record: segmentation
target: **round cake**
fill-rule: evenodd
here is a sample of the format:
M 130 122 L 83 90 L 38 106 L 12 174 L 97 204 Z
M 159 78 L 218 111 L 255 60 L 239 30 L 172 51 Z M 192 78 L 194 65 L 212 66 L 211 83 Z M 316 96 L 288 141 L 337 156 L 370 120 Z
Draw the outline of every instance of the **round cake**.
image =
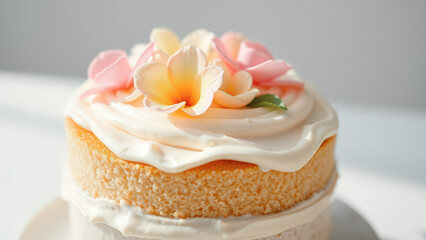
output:
M 304 82 L 287 62 L 277 59 L 261 44 L 246 38 L 240 33 L 228 32 L 219 37 L 208 31 L 201 29 L 192 32 L 181 40 L 170 29 L 158 28 L 152 31 L 149 44 L 136 44 L 129 55 L 123 50 L 109 50 L 100 53 L 89 65 L 87 81 L 72 95 L 67 106 L 65 122 L 68 146 L 68 159 L 63 181 L 62 196 L 69 204 L 70 230 L 71 240 L 154 239 L 329 239 L 332 228 L 329 208 L 337 177 L 334 156 L 334 148 L 338 124 L 336 114 L 324 98 L 311 84 Z

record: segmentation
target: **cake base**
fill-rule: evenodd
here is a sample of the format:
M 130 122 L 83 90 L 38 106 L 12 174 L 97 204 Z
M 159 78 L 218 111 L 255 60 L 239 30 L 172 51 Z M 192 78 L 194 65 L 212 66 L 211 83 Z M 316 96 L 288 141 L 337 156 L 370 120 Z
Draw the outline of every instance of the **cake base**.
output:
M 290 209 L 279 213 L 260 216 L 248 215 L 240 217 L 198 218 L 177 219 L 173 218 L 159 217 L 145 212 L 137 206 L 133 206 L 123 201 L 119 203 L 108 199 L 94 199 L 76 185 L 68 171 L 65 171 L 62 192 L 62 196 L 69 204 L 70 240 L 107 240 L 111 239 L 128 240 L 145 240 L 164 239 L 176 240 L 201 239 L 210 240 L 231 239 L 235 240 L 240 239 L 248 240 L 257 239 L 330 239 L 331 230 L 331 222 L 330 205 L 337 176 L 336 172 L 325 188 L 310 198 Z
M 92 223 L 86 220 L 78 208 L 73 204 L 69 204 L 70 237 L 70 240 L 155 240 L 151 238 L 125 237 L 119 231 L 102 223 Z M 273 236 L 262 238 L 258 238 L 255 240 L 329 240 L 332 229 L 331 216 L 330 208 L 328 208 L 311 222 L 300 225 L 287 230 L 279 234 Z

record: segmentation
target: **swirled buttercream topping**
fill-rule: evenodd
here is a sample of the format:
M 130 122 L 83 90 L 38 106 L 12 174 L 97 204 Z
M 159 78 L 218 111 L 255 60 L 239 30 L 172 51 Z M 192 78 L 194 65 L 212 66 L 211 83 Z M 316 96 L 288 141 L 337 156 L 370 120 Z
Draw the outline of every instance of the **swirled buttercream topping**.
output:
M 287 92 L 283 98 L 288 110 L 261 108 L 250 108 L 230 109 L 218 107 L 211 107 L 203 114 L 196 117 L 192 117 L 185 114 L 167 114 L 151 110 L 143 106 L 141 98 L 129 104 L 120 101 L 117 94 L 108 93 L 82 100 L 78 97 L 84 92 L 93 87 L 93 81 L 88 80 L 72 95 L 66 110 L 66 115 L 73 119 L 80 126 L 94 133 L 111 151 L 124 160 L 148 164 L 167 172 L 179 172 L 217 160 L 225 159 L 257 164 L 262 170 L 274 170 L 286 172 L 296 171 L 304 166 L 314 154 L 324 140 L 336 134 L 338 126 L 336 114 L 324 98 L 309 84 L 305 84 L 305 89 L 301 92 Z M 294 71 L 290 70 L 282 77 L 295 79 L 299 78 Z

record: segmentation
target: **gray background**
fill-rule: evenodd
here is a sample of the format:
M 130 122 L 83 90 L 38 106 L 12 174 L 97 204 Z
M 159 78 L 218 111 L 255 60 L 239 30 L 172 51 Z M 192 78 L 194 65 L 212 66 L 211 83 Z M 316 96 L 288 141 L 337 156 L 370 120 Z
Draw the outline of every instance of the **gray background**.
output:
M 288 60 L 306 80 L 314 83 L 331 100 L 339 116 L 340 127 L 336 151 L 341 175 L 338 186 L 348 202 L 370 221 L 384 239 L 406 239 L 413 235 L 407 239 L 424 239 L 425 228 L 417 229 L 424 220 L 421 215 L 424 205 L 420 196 L 424 196 L 426 153 L 425 145 L 426 123 L 426 0 L 401 1 L 391 0 L 355 1 L 337 0 L 305 1 L 193 0 L 189 1 L 129 0 L 0 0 L 0 239 L 16 239 L 26 224 L 42 206 L 58 195 L 66 147 L 62 121 L 65 103 L 72 90 L 84 80 L 88 63 L 100 51 L 112 48 L 130 49 L 135 42 L 146 42 L 152 27 L 165 26 L 173 29 L 181 36 L 201 26 L 220 34 L 228 30 L 241 31 L 254 40 L 262 42 L 279 58 Z M 24 72 L 29 74 L 10 73 L 1 70 Z
M 141 1 L 131 0 L 121 1 L 87 0 L 62 1 L 54 0 L 38 0 L 6 1 L 2 0 L 0 4 L 0 69 L 4 70 L 38 72 L 61 75 L 84 77 L 88 63 L 99 51 L 112 48 L 120 48 L 128 50 L 135 42 L 146 42 L 152 28 L 158 26 L 169 27 L 182 36 L 199 27 L 203 27 L 220 34 L 228 30 L 242 31 L 246 36 L 263 43 L 279 58 L 289 61 L 305 80 L 312 82 L 328 97 L 334 100 L 381 105 L 386 104 L 414 108 L 426 108 L 426 1 L 415 0 L 411 1 L 380 0 L 376 1 L 272 1 L 249 1 L 245 0 L 221 1 L 203 1 L 199 0 L 183 1 L 161 1 L 157 0 Z

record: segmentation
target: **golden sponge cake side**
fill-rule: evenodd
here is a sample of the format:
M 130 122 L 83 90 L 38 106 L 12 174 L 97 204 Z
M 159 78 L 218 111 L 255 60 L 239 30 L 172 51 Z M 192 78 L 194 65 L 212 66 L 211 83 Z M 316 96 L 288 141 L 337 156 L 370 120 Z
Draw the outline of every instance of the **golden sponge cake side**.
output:
M 137 206 L 146 212 L 154 215 L 175 218 L 204 217 L 211 218 L 247 215 L 261 215 L 275 213 L 288 209 L 300 202 L 309 198 L 324 187 L 333 174 L 334 168 L 334 154 L 335 136 L 325 140 L 309 162 L 302 168 L 295 172 L 261 171 L 258 166 L 253 164 L 229 160 L 220 160 L 197 167 L 178 173 L 168 173 L 146 164 L 126 161 L 118 157 L 112 152 L 91 132 L 86 130 L 78 125 L 68 117 L 65 122 L 68 142 L 69 157 L 68 161 L 70 172 L 77 184 L 93 198 L 105 198 L 119 202 L 123 200 L 132 205 Z

